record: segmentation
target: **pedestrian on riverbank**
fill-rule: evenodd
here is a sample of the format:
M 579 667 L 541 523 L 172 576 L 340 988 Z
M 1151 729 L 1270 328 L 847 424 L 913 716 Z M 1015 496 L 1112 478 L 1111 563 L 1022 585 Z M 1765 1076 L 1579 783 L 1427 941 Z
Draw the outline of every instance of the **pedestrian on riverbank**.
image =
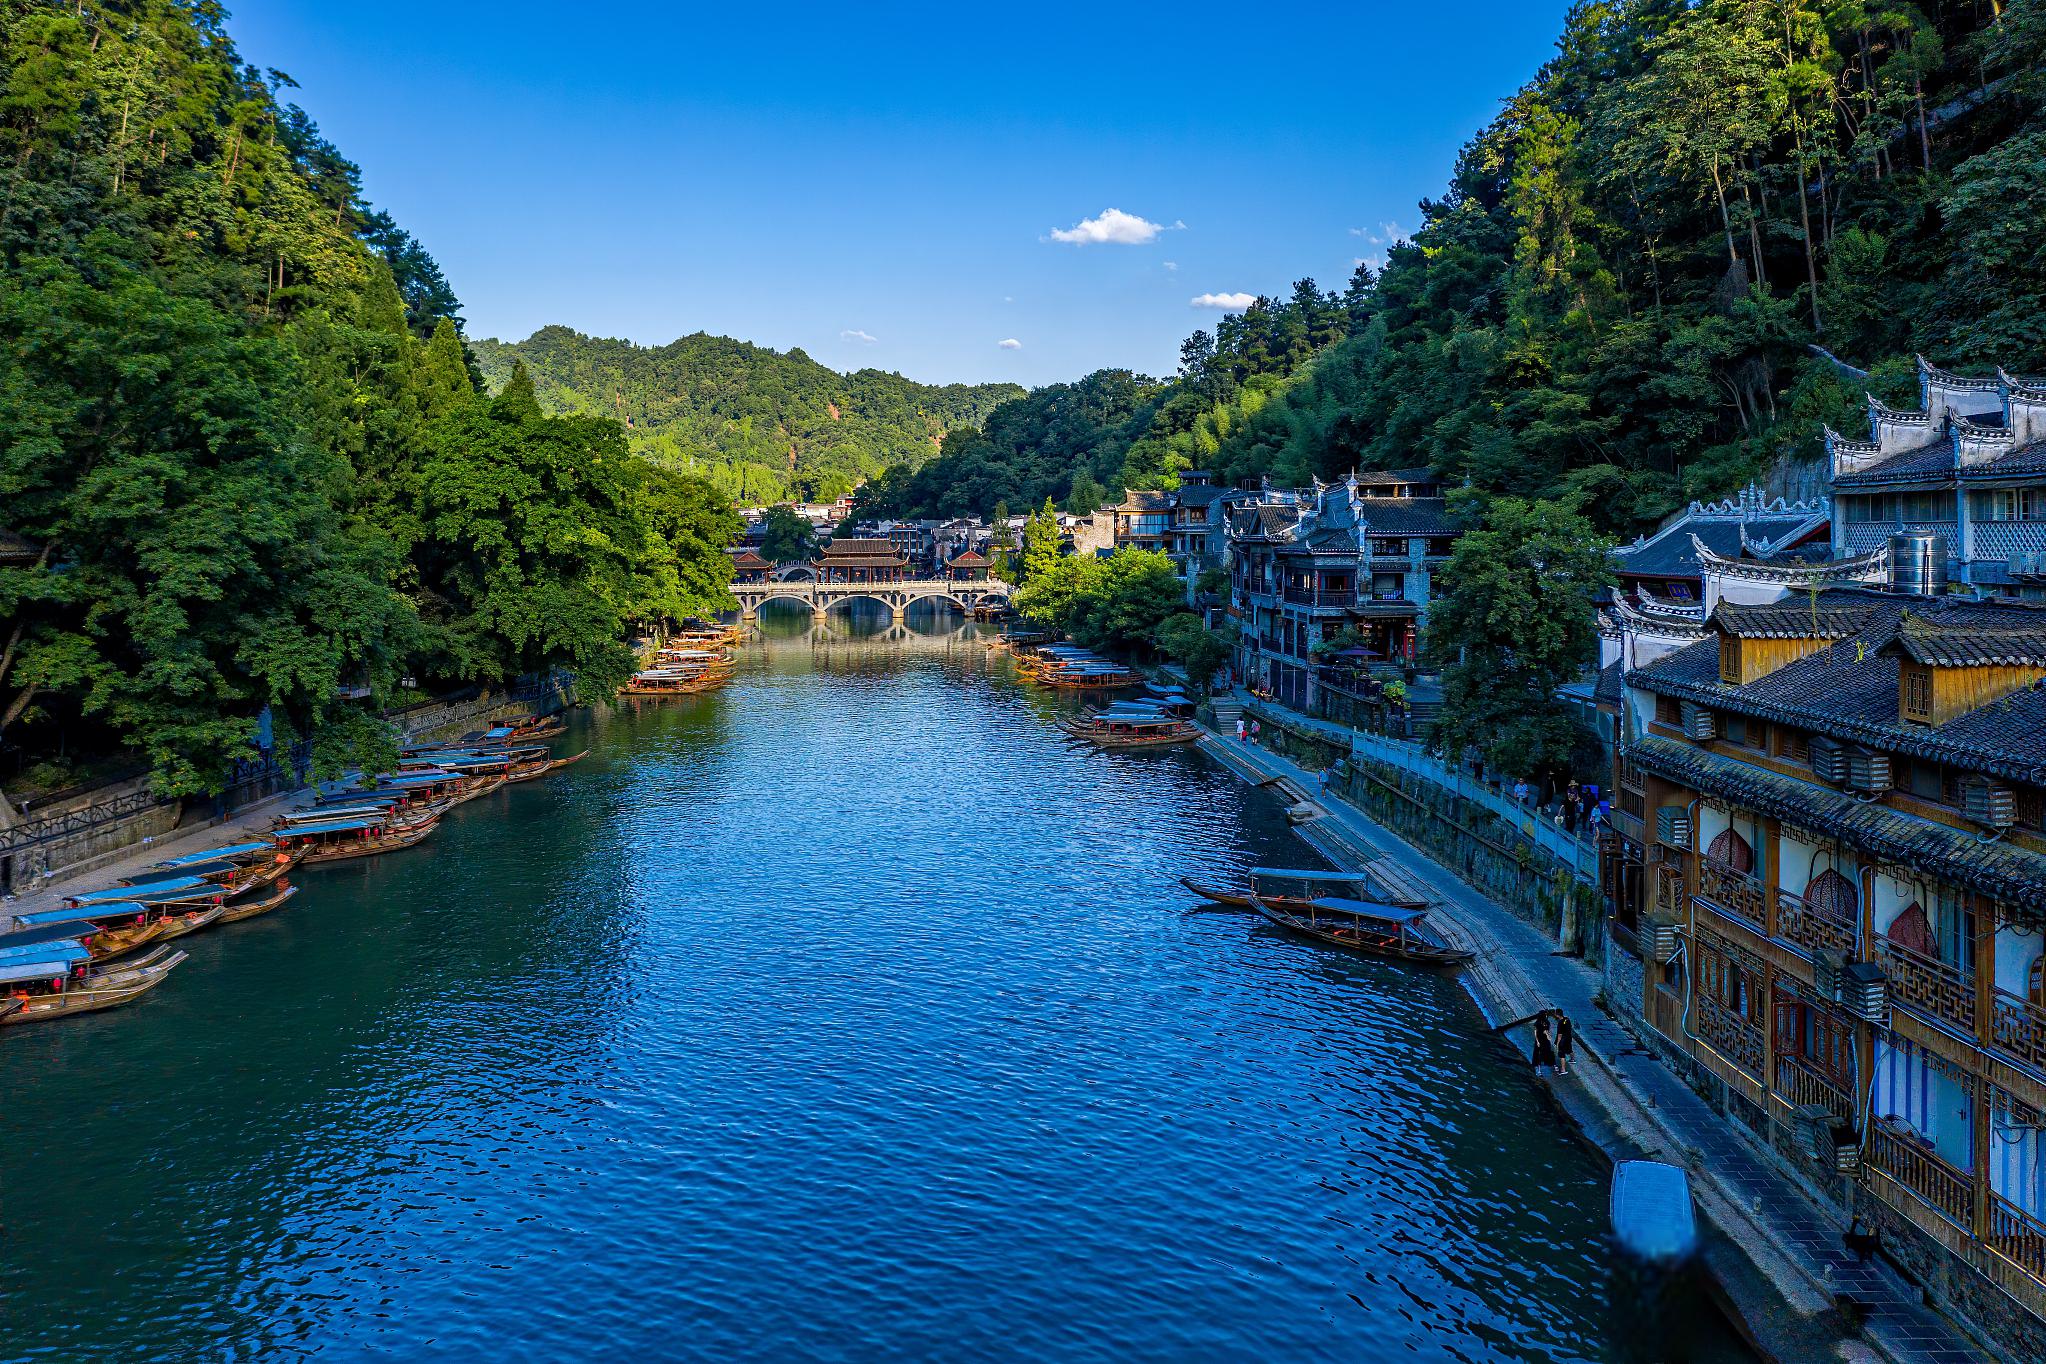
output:
M 1239 715 L 1236 721 L 1235 729 L 1236 731 L 1236 740 L 1240 743 L 1244 742 L 1246 736 L 1247 728 L 1245 719 Z
M 1573 778 L 1567 786 L 1562 802 L 1561 815 L 1566 832 L 1575 837 L 1582 811 L 1582 793 L 1578 783 Z
M 1534 1026 L 1534 1042 L 1531 1063 L 1538 1074 L 1556 1069 L 1558 1060 L 1549 1014 L 1545 1011 L 1537 1015 Z
M 1555 1047 L 1557 1060 L 1556 1067 L 1558 1074 L 1568 1074 L 1570 1061 L 1574 1050 L 1574 1026 L 1567 1015 L 1559 1013 L 1556 1031 Z
M 1249 730 L 1249 735 L 1250 741 L 1254 744 L 1258 742 L 1261 731 L 1261 726 L 1259 721 L 1254 718 L 1250 721 Z

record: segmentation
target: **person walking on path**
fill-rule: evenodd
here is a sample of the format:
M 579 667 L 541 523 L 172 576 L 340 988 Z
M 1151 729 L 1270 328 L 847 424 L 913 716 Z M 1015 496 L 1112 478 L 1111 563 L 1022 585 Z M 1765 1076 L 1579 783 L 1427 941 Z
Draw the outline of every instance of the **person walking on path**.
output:
M 1236 721 L 1235 729 L 1236 731 L 1236 740 L 1240 743 L 1244 742 L 1247 728 L 1245 719 L 1239 715 Z
M 1562 803 L 1562 813 L 1565 830 L 1574 837 L 1576 833 L 1582 810 L 1582 794 L 1578 783 L 1573 779 L 1566 789 Z
M 1538 1074 L 1557 1069 L 1558 1057 L 1554 1041 L 1549 1014 L 1545 1011 L 1536 1017 L 1534 1028 L 1534 1043 L 1531 1063 Z
M 1250 741 L 1254 744 L 1258 742 L 1261 729 L 1259 721 L 1253 718 L 1250 722 L 1249 727 L 1249 733 Z
M 1557 1073 L 1567 1075 L 1569 1071 L 1569 1065 L 1574 1049 L 1574 1026 L 1567 1014 L 1559 1013 L 1555 1037 L 1556 1065 Z
M 1524 779 L 1517 779 L 1514 783 L 1512 789 L 1512 796 L 1516 805 L 1525 807 L 1529 793 L 1529 787 Z

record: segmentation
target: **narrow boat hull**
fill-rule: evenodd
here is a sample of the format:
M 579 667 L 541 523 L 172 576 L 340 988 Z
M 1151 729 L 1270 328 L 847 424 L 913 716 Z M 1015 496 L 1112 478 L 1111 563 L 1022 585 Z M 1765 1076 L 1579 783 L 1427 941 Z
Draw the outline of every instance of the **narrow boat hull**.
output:
M 130 1003 L 161 983 L 187 956 L 181 950 L 163 957 L 161 948 L 147 960 L 126 966 L 117 966 L 96 971 L 84 983 L 57 994 L 17 997 L 18 1006 L 10 1012 L 0 1010 L 0 1026 L 12 1026 L 111 1008 Z
M 397 831 L 379 838 L 359 840 L 355 842 L 314 849 L 307 854 L 305 860 L 308 864 L 336 862 L 372 856 L 413 846 L 427 837 L 435 826 L 436 821 Z
M 1286 912 L 1270 901 L 1252 897 L 1252 907 L 1270 923 L 1295 934 L 1359 953 L 1434 967 L 1455 968 L 1470 960 L 1473 953 L 1422 941 L 1373 932 L 1360 926 L 1349 926 Z
M 286 883 L 261 899 L 222 906 L 221 923 L 235 923 L 265 914 L 280 907 L 297 893 L 298 887 Z

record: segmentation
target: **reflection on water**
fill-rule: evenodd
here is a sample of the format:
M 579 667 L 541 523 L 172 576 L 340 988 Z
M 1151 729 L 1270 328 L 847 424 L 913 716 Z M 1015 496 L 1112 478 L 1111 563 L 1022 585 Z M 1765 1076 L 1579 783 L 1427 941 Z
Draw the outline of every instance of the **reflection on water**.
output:
M 1018 684 L 957 619 L 810 618 L 767 615 L 732 687 L 703 697 L 596 712 L 570 737 L 596 753 L 560 776 L 462 807 L 418 850 L 312 872 L 288 911 L 191 940 L 192 958 L 165 989 L 135 1009 L 0 1036 L 0 1358 L 527 1358 L 590 1347 L 629 1358 L 1574 1359 L 1606 1357 L 1602 1170 L 1562 1135 L 1453 982 L 1283 939 L 1237 915 L 1191 911 L 1177 880 L 1303 856 L 1277 809 L 1197 753 L 1078 753 L 1043 717 L 1057 702 Z

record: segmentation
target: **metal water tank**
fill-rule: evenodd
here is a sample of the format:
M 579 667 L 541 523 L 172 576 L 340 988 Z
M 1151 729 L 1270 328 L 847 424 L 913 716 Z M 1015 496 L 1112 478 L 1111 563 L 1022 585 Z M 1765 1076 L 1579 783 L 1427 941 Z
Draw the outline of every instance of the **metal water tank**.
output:
M 1892 534 L 1889 539 L 1890 557 L 1890 591 L 1902 594 L 1937 597 L 1945 593 L 1947 585 L 1947 555 L 1943 539 L 1936 533 L 1924 531 L 1906 531 Z

